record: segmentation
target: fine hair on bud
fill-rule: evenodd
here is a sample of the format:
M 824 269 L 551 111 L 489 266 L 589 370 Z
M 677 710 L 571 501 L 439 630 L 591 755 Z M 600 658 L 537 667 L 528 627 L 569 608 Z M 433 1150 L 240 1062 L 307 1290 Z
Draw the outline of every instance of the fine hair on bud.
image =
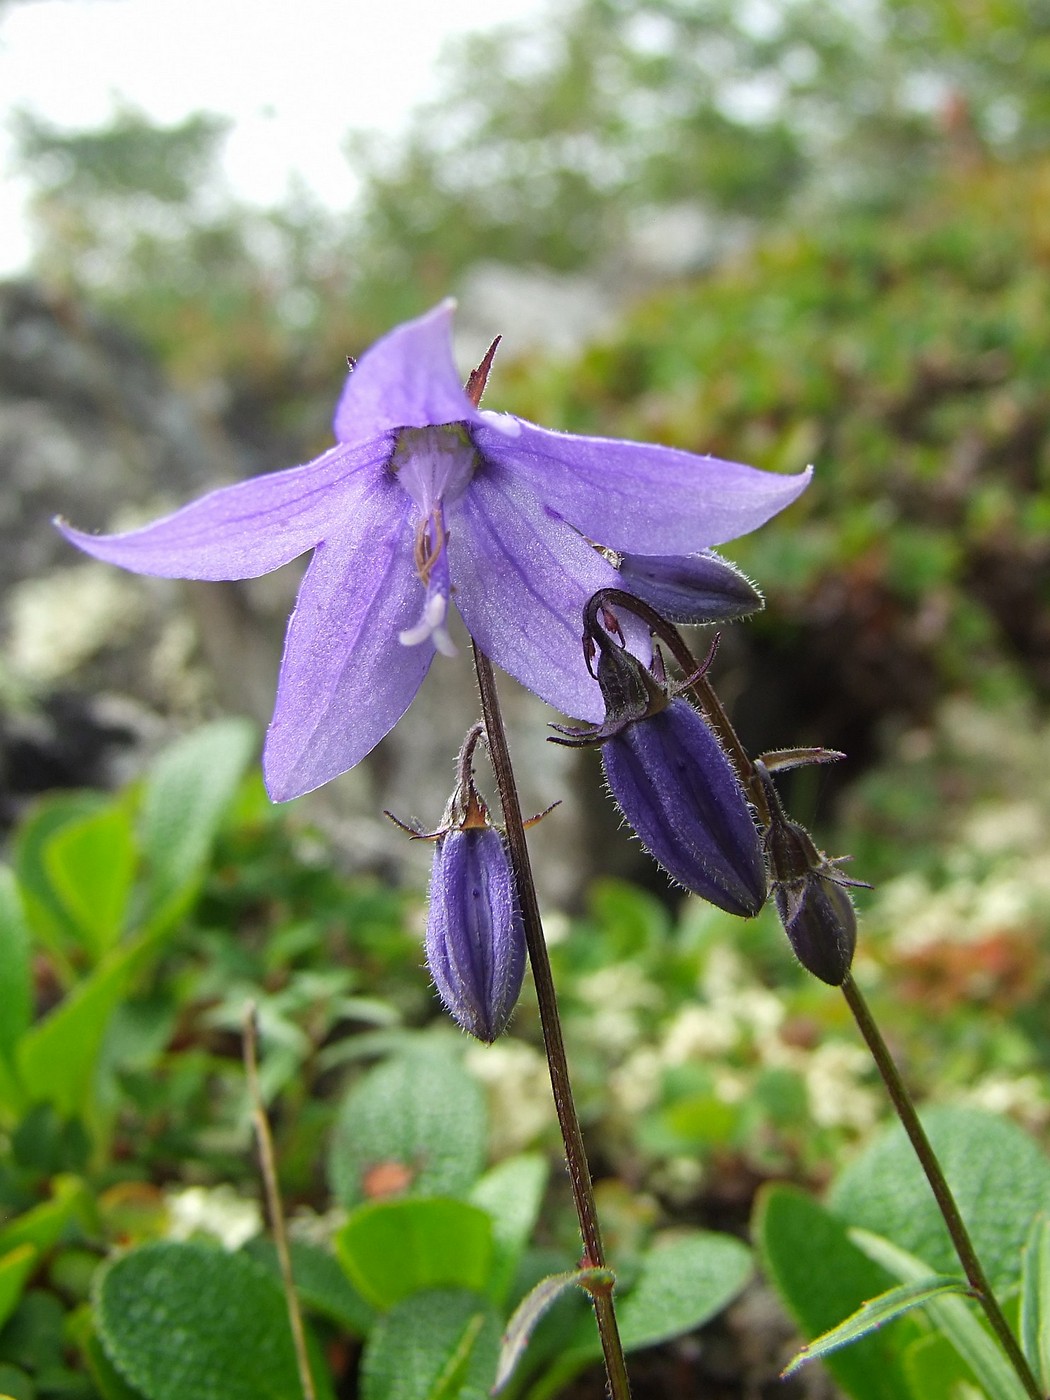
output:
M 489 1044 L 505 1030 L 520 994 L 525 969 L 526 947 L 524 929 L 508 852 L 501 832 L 489 825 L 450 829 L 438 838 L 434 850 L 425 945 L 428 966 L 444 1005 L 463 1030 Z
M 679 697 L 657 712 L 629 724 L 602 742 L 601 753 L 607 783 L 627 822 L 653 857 L 678 883 L 729 913 L 749 918 L 759 912 L 767 895 L 766 871 L 761 839 L 736 773 L 704 718 L 687 702 Z

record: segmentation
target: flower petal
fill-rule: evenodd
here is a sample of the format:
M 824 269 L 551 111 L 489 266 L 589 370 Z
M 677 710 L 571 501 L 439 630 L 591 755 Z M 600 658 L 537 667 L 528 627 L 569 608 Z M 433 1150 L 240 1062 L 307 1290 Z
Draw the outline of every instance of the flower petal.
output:
M 401 326 L 384 336 L 362 356 L 348 377 L 335 412 L 334 429 L 338 442 L 359 443 L 398 429 L 476 420 L 478 415 L 465 392 L 452 355 L 451 324 L 456 303 L 448 299 L 427 314 Z
M 378 473 L 337 536 L 319 545 L 304 578 L 288 629 L 275 706 L 263 757 L 267 788 L 274 801 L 285 801 L 311 790 L 353 767 L 386 735 L 409 706 L 431 663 L 435 648 L 429 639 L 412 648 L 400 645 L 397 634 L 418 619 L 425 592 L 413 565 L 412 502 L 388 476 Z
M 516 679 L 565 714 L 597 722 L 606 713 L 600 690 L 586 668 L 582 646 L 584 605 L 597 590 L 621 585 L 617 571 L 567 524 L 547 510 L 510 474 L 491 464 L 477 474 L 469 490 L 448 516 L 450 562 L 456 604 L 468 629 L 485 654 Z M 635 619 L 621 619 L 632 650 L 648 658 L 648 633 Z
M 810 481 L 811 469 L 792 477 L 768 473 L 743 465 L 657 445 L 555 433 L 519 419 L 515 438 L 496 430 L 482 419 L 471 428 L 471 437 L 486 459 L 502 463 L 535 492 L 538 498 L 588 537 L 613 549 L 652 554 L 685 554 L 730 540 L 758 527 L 797 498 Z
M 272 571 L 314 547 L 341 519 L 348 507 L 342 496 L 352 499 L 355 476 L 386 461 L 391 451 L 390 442 L 381 438 L 355 450 L 340 445 L 309 464 L 255 478 L 220 489 L 140 529 L 113 535 L 91 535 L 56 520 L 57 527 L 73 544 L 91 556 L 141 574 L 203 580 L 251 579 Z

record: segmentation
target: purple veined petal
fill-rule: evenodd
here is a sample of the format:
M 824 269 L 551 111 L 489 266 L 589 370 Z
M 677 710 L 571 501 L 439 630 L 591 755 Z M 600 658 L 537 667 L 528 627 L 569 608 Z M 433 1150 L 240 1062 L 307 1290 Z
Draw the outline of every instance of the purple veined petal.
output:
M 287 633 L 273 717 L 262 756 L 267 788 L 273 801 L 284 801 L 308 792 L 353 767 L 384 737 L 408 708 L 430 666 L 435 650 L 431 640 L 409 648 L 398 643 L 398 634 L 417 620 L 425 594 L 413 563 L 413 504 L 387 475 L 378 474 L 338 535 L 318 546 L 303 581 Z
M 795 500 L 810 482 L 811 468 L 793 477 L 764 472 L 751 467 L 662 446 L 557 433 L 517 419 L 517 435 L 496 429 L 482 417 L 470 433 L 485 458 L 505 465 L 545 503 L 587 537 L 616 550 L 650 554 L 689 554 L 752 531 Z
M 586 668 L 582 645 L 584 605 L 598 589 L 620 586 L 617 570 L 562 520 L 549 512 L 509 474 L 490 464 L 478 473 L 465 495 L 449 515 L 449 550 L 455 601 L 470 634 L 490 659 L 529 689 L 567 715 L 598 722 L 606 710 L 597 684 Z M 631 650 L 648 660 L 651 653 L 647 630 L 632 617 L 621 619 Z
M 452 355 L 451 329 L 455 303 L 449 299 L 428 313 L 389 332 L 364 353 L 348 377 L 334 415 L 334 431 L 338 442 L 359 443 L 399 429 L 477 420 L 478 414 L 465 392 Z
M 199 580 L 228 580 L 253 578 L 271 572 L 314 547 L 352 507 L 363 480 L 390 456 L 391 442 L 381 438 L 354 449 L 339 445 L 309 464 L 261 476 L 210 492 L 200 499 L 142 528 L 114 535 L 91 535 L 57 521 L 57 527 L 74 545 L 95 558 L 141 574 Z

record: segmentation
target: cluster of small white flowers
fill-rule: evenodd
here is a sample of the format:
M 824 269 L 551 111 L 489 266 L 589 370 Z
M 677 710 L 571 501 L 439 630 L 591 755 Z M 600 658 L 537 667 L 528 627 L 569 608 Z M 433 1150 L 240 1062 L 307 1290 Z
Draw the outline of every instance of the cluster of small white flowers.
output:
M 203 1234 L 218 1240 L 229 1250 L 236 1250 L 259 1233 L 264 1227 L 259 1202 L 239 1196 L 231 1186 L 220 1185 L 212 1188 L 196 1186 L 168 1192 L 165 1198 L 168 1214 L 168 1236 L 176 1240 L 187 1240 Z
M 624 1051 L 637 1042 L 640 1034 L 640 1015 L 643 1011 L 658 1009 L 664 1000 L 660 989 L 639 975 L 636 965 L 630 962 L 619 962 L 603 968 L 580 979 L 578 986 L 579 997 L 593 1010 L 586 1021 L 586 1032 L 589 1039 L 603 1047 L 610 1055 Z
M 941 889 L 933 889 L 924 877 L 911 873 L 885 885 L 872 912 L 871 921 L 890 930 L 893 950 L 901 955 L 914 953 L 943 942 L 976 942 L 1010 930 L 1024 930 L 1050 913 L 1050 861 L 1035 862 L 1013 858 L 999 864 L 982 878 L 966 875 L 957 877 Z
M 830 1040 L 800 1055 L 800 1067 L 806 1087 L 809 1111 L 814 1122 L 823 1127 L 845 1127 L 864 1132 L 874 1126 L 884 1103 L 881 1094 L 861 1081 L 871 1068 L 871 1062 L 864 1048 L 839 1040 Z
M 551 1122 L 550 1083 L 546 1060 L 541 1052 L 518 1040 L 504 1039 L 490 1046 L 471 1044 L 465 1054 L 465 1066 L 486 1089 L 490 1123 L 490 1150 L 497 1159 L 513 1155 L 534 1143 Z
M 990 1073 L 973 1084 L 962 1097 L 964 1101 L 987 1110 L 1012 1117 L 1034 1133 L 1040 1133 L 1050 1125 L 1050 1099 L 1039 1077 L 1033 1074 L 1010 1077 L 1001 1073 Z
M 629 1116 L 634 1116 L 648 1110 L 658 1101 L 665 1062 L 657 1049 L 649 1045 L 644 1045 L 633 1051 L 611 1073 L 609 1079 L 610 1098 L 616 1107 Z

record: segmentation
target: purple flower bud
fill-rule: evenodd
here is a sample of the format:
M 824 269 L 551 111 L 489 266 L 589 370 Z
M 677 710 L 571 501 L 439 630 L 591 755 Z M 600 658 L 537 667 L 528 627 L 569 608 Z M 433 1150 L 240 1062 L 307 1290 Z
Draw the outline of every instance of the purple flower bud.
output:
M 760 911 L 766 896 L 766 873 L 761 840 L 738 778 L 718 741 L 700 714 L 682 699 L 673 699 L 664 709 L 626 725 L 603 741 L 601 748 L 606 780 L 627 821 L 647 849 L 674 879 L 703 898 L 732 914 L 749 917 Z
M 666 619 L 678 623 L 709 623 L 729 621 L 757 611 L 764 606 L 761 594 L 737 567 L 712 551 L 704 551 L 696 554 L 672 556 L 653 556 L 626 553 L 621 556 L 619 567 L 625 589 L 651 606 Z
M 804 968 L 829 985 L 840 986 L 850 971 L 857 938 L 856 913 L 845 885 L 862 883 L 849 880 L 836 868 L 837 864 L 820 852 L 804 827 L 787 817 L 764 762 L 755 763 L 767 796 L 770 820 L 765 840 L 777 911 L 796 956 Z
M 508 853 L 501 834 L 491 825 L 448 829 L 436 842 L 431 880 L 426 938 L 426 960 L 443 1003 L 462 1028 L 480 1040 L 491 1043 L 505 1030 L 521 990 L 525 965 L 525 935 Z
M 775 902 L 783 926 L 796 956 L 803 967 L 825 983 L 840 986 L 850 971 L 857 935 L 856 914 L 849 894 L 833 877 L 822 873 L 818 868 L 793 885 L 775 886 Z

